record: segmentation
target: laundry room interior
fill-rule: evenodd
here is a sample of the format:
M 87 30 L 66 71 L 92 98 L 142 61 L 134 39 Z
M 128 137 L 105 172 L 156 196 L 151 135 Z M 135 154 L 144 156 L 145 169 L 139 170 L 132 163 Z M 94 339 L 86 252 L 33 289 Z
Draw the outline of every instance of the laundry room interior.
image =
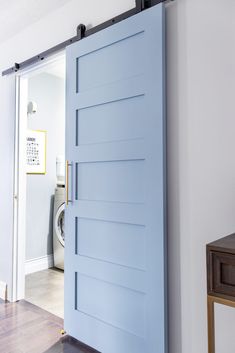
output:
M 45 65 L 39 70 L 34 71 L 27 77 L 27 108 L 26 147 L 26 158 L 25 235 L 25 299 L 31 303 L 40 307 L 58 316 L 63 318 L 64 312 L 64 222 L 65 196 L 65 60 L 63 58 L 50 65 Z

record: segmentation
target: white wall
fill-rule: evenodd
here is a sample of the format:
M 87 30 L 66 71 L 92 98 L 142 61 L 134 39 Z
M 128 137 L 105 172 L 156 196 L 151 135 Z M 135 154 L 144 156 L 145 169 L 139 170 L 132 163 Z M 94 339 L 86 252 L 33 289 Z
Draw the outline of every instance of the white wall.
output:
M 170 301 L 171 353 L 207 353 L 206 304 L 206 261 L 205 244 L 235 231 L 235 159 L 233 151 L 235 150 L 235 106 L 234 102 L 235 80 L 235 0 L 176 0 L 167 10 L 168 104 L 168 153 L 169 191 Z M 217 353 L 231 353 L 235 351 L 234 333 L 235 321 L 235 310 L 217 306 L 216 312 L 217 332 Z
M 44 130 L 47 132 L 46 153 L 46 175 L 27 175 L 27 191 L 26 214 L 26 260 L 29 260 L 49 255 L 53 253 L 52 247 L 53 223 L 53 209 L 54 193 L 56 185 L 56 157 L 59 155 L 65 155 L 65 83 L 64 79 L 46 73 L 42 73 L 30 78 L 28 82 L 28 101 L 33 101 L 37 103 L 37 113 L 28 116 L 28 128 L 34 130 Z
M 235 4 L 234 0 L 177 0 L 167 6 L 167 71 L 168 161 L 169 229 L 169 246 L 170 340 L 170 353 L 207 353 L 206 324 L 206 296 L 205 243 L 235 231 L 235 165 L 233 153 L 235 149 L 235 141 L 233 137 L 235 128 L 235 106 L 233 97 L 235 90 Z M 73 35 L 76 25 L 81 22 L 94 25 L 134 6 L 134 1 L 126 0 L 105 0 L 99 1 L 74 1 L 20 33 L 0 47 L 0 67 L 4 69 L 16 61 L 20 61 Z M 235 310 L 220 308 L 216 313 L 217 322 L 220 321 L 217 353 L 235 353 L 232 337 L 235 320 Z M 11 172 L 9 167 L 1 177 L 0 185 L 8 180 L 8 186 L 10 191 Z M 4 116 L 1 132 L 10 130 L 13 122 Z M 5 212 L 10 215 L 12 195 L 8 194 Z M 11 236 L 11 223 L 5 223 L 9 237 L 7 243 L 9 247 Z M 4 153 L 1 149 L 0 160 L 7 163 Z M 0 270 L 0 281 L 4 276 L 4 266 Z M 5 81 L 0 78 L 0 91 Z M 0 260 L 5 249 L 0 248 Z M 0 194 L 4 193 L 1 185 Z

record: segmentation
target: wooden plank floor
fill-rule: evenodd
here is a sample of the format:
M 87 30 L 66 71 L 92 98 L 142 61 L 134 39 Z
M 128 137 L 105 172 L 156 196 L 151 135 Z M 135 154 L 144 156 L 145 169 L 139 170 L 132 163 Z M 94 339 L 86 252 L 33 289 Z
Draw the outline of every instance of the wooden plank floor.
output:
M 3 353 L 94 353 L 95 351 L 84 346 L 75 340 L 68 336 L 62 337 L 60 331 L 63 327 L 63 320 L 60 318 L 32 304 L 25 301 L 21 301 L 17 303 L 6 303 L 0 300 L 0 352 Z

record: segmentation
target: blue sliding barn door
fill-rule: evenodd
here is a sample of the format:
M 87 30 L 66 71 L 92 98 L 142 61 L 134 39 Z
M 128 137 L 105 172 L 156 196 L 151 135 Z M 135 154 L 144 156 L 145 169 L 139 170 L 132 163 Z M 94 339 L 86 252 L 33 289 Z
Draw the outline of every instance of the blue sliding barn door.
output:
M 66 210 L 65 291 L 65 328 L 68 334 L 103 353 L 166 353 L 166 325 L 165 252 L 164 147 L 165 142 L 164 121 L 164 6 L 160 4 L 86 38 L 68 47 L 67 52 L 67 111 L 66 152 L 69 163 L 69 196 L 70 202 Z

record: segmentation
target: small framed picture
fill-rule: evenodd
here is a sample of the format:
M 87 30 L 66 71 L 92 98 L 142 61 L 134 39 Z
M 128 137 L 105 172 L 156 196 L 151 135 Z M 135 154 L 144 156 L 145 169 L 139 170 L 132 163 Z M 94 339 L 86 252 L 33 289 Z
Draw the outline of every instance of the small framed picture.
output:
M 46 131 L 38 130 L 27 130 L 26 139 L 26 170 L 27 174 L 46 174 Z

